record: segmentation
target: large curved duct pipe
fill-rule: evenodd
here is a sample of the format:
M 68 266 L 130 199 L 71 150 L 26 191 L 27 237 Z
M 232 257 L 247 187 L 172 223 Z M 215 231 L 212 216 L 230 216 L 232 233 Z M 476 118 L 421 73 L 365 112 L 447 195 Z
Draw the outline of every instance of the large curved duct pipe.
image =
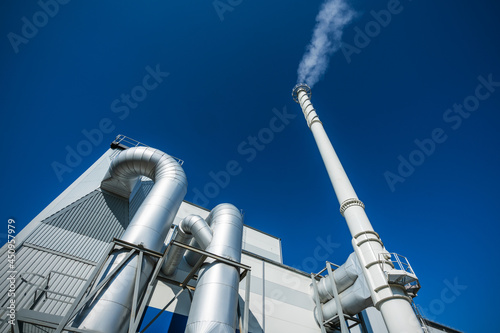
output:
M 339 296 L 342 308 L 344 314 L 353 315 L 357 314 L 373 304 L 371 298 L 371 294 L 366 284 L 364 277 L 361 274 L 360 277 L 349 287 L 339 294 Z M 321 303 L 321 310 L 325 320 L 333 318 L 338 312 L 336 299 L 331 299 L 322 305 Z M 319 324 L 317 309 L 316 307 L 314 311 L 315 321 Z
M 354 284 L 358 276 L 362 275 L 363 273 L 357 261 L 355 253 L 352 253 L 348 258 L 345 263 L 338 268 L 333 272 L 333 277 L 335 281 L 337 290 L 339 294 Z M 317 283 L 318 291 L 318 295 L 321 303 L 324 303 L 334 298 L 334 293 L 329 276 L 325 276 Z M 311 295 L 314 295 L 311 284 Z
M 129 196 L 138 177 L 145 176 L 156 182 L 133 218 L 121 239 L 127 242 L 143 246 L 148 249 L 160 252 L 169 229 L 187 191 L 187 182 L 185 174 L 180 165 L 170 156 L 158 150 L 147 147 L 135 147 L 123 151 L 112 161 L 107 174 L 102 183 L 101 188 L 123 196 Z M 128 331 L 135 280 L 135 270 L 137 266 L 138 256 L 134 256 L 82 311 L 74 320 L 72 326 L 106 333 L 113 332 L 120 333 Z M 126 254 L 121 249 L 111 254 L 100 280 L 104 279 L 106 275 L 122 262 Z M 153 261 L 145 259 L 142 264 L 141 281 L 139 281 L 139 289 L 142 295 L 153 267 Z
M 180 222 L 178 226 L 176 235 L 174 236 L 174 240 L 185 244 L 193 238 L 200 244 L 201 249 L 205 250 L 211 242 L 213 233 L 206 221 L 201 217 L 197 215 L 189 215 Z M 185 249 L 174 246 L 170 251 L 162 267 L 162 271 L 166 276 L 170 276 L 174 274 L 185 252 Z
M 194 267 L 202 256 L 201 254 L 195 252 L 190 250 L 186 250 L 184 254 L 184 258 L 187 263 L 191 266 Z M 196 238 L 192 238 L 194 239 L 191 239 L 189 245 L 196 248 L 201 248 L 200 244 L 197 242 Z M 211 226 L 212 222 L 212 211 L 207 217 L 205 220 L 208 226 Z
M 189 315 L 185 333 L 206 333 L 211 332 L 226 333 L 234 333 L 236 329 L 236 319 L 238 298 L 239 273 L 236 268 L 212 259 L 207 259 L 200 269 L 199 277 Z M 239 262 L 241 258 L 243 226 L 243 221 L 240 211 L 234 206 L 230 204 L 220 204 L 212 210 L 211 214 L 213 237 L 211 242 L 205 251 Z

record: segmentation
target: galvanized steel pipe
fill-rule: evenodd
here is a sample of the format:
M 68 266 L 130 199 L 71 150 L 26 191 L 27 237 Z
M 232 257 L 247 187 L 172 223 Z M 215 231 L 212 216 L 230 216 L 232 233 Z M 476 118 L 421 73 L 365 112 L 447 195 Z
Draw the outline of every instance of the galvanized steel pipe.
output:
M 234 333 L 236 329 L 239 277 L 239 273 L 236 268 L 212 259 L 207 259 L 200 269 L 199 277 L 189 315 L 185 333 L 229 332 Z M 234 206 L 230 204 L 220 204 L 212 210 L 211 215 L 213 235 L 212 240 L 206 251 L 239 262 L 241 258 L 243 227 L 243 221 L 240 211 Z
M 212 231 L 205 220 L 201 217 L 197 215 L 188 215 L 179 223 L 175 237 L 174 235 L 174 240 L 185 244 L 193 238 L 200 244 L 201 249 L 206 250 L 212 239 Z M 170 276 L 174 274 L 184 255 L 186 249 L 174 246 L 170 251 L 162 267 L 162 271 L 166 276 Z
M 145 176 L 153 180 L 155 184 L 134 216 L 121 239 L 127 242 L 143 246 L 148 249 L 161 252 L 165 238 L 187 191 L 187 182 L 185 174 L 181 166 L 170 156 L 156 149 L 145 147 L 135 147 L 122 151 L 112 162 L 100 188 L 122 195 L 130 194 L 138 177 Z M 73 322 L 73 326 L 107 333 L 111 332 L 122 333 L 127 332 L 131 310 L 138 256 L 133 256 L 117 274 L 80 313 Z M 124 251 L 117 251 L 110 256 L 102 275 L 98 281 L 104 279 L 107 273 L 122 262 L 125 256 Z M 138 286 L 141 294 L 144 290 L 154 264 L 151 259 L 145 259 L 142 264 L 141 280 Z
M 348 257 L 347 261 L 333 272 L 333 277 L 335 281 L 337 290 L 339 294 L 354 284 L 358 276 L 362 275 L 363 273 L 358 264 L 357 259 L 355 253 L 353 253 Z M 331 284 L 331 279 L 327 276 L 323 277 L 318 281 L 317 285 L 320 302 L 324 303 L 334 298 L 333 288 Z M 310 293 L 313 295 L 312 284 Z

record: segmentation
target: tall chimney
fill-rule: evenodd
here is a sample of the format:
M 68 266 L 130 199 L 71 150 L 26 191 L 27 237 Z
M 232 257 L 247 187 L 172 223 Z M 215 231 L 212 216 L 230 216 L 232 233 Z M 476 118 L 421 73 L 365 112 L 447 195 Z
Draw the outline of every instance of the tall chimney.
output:
M 365 206 L 358 198 L 326 133 L 324 127 L 310 101 L 311 93 L 310 87 L 305 84 L 297 84 L 293 89 L 292 95 L 294 99 L 301 107 L 308 125 L 313 134 L 340 205 L 340 212 L 345 218 L 352 237 L 352 242 L 355 252 L 362 267 L 368 285 L 370 289 L 374 306 L 381 312 L 389 333 L 423 333 L 421 326 L 411 306 L 411 298 L 407 295 L 403 285 L 389 284 L 385 271 L 392 270 L 387 261 L 391 256 L 385 248 L 379 236 L 374 230 L 364 210 Z

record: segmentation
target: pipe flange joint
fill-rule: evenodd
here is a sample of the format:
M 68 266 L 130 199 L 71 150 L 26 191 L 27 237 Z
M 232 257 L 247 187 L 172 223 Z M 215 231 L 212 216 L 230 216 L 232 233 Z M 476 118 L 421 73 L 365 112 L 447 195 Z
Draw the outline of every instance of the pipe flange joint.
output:
M 299 91 L 303 90 L 307 94 L 310 99 L 311 97 L 311 89 L 307 84 L 303 83 L 298 83 L 300 84 L 295 85 L 292 91 L 292 96 L 295 102 L 300 103 L 298 99 L 298 95 Z
M 354 198 L 353 198 L 345 200 L 341 205 L 340 210 L 341 215 L 344 216 L 344 213 L 347 209 L 348 208 L 352 206 L 359 206 L 365 209 L 365 204 L 364 206 L 363 202 L 358 199 Z

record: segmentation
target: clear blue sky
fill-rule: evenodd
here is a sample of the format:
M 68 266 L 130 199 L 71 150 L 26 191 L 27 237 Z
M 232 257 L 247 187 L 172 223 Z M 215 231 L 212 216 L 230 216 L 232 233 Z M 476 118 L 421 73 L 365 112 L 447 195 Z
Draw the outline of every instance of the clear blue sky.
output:
M 196 188 L 203 193 L 212 179 L 209 172 L 218 173 L 232 160 L 240 167 L 227 186 L 212 187 L 207 208 L 229 201 L 244 210 L 247 224 L 282 238 L 284 263 L 307 271 L 320 269 L 320 260 L 314 257 L 315 249 L 325 242 L 334 242 L 328 260 L 341 264 L 352 251 L 350 237 L 312 136 L 289 93 L 296 82 L 298 64 L 309 41 L 321 1 L 233 1 L 218 13 L 213 2 L 157 1 L 74 1 L 46 8 L 53 17 L 43 14 L 37 1 L 4 0 L 0 9 L 1 53 L 0 71 L 2 208 L 2 219 L 15 218 L 19 227 L 25 225 L 97 159 L 119 132 L 183 159 L 189 182 L 187 200 L 194 201 Z M 347 57 L 341 51 L 331 58 L 328 72 L 313 89 L 312 101 L 374 226 L 390 251 L 408 256 L 423 286 L 416 300 L 434 320 L 468 332 L 493 332 L 498 309 L 493 282 L 500 272 L 497 260 L 499 224 L 497 209 L 500 92 L 499 5 L 494 1 L 402 1 L 389 23 L 382 27 L 371 14 L 391 6 L 392 1 L 354 1 L 350 4 L 360 14 L 346 29 L 342 41 L 358 49 Z M 399 157 L 421 164 L 407 171 L 391 189 L 384 174 L 388 171 L 398 175 Z M 441 128 L 440 141 L 423 161 L 415 141 L 432 138 L 433 130 Z M 99 128 L 100 122 L 105 124 L 102 141 L 90 146 L 80 143 L 86 139 L 84 132 Z M 70 167 L 66 163 L 67 147 L 87 153 Z M 56 176 L 54 161 L 73 170 Z M 272 119 L 285 111 L 290 115 L 286 125 Z M 473 112 L 447 110 L 465 102 Z M 368 28 L 372 37 L 363 39 L 358 32 Z M 480 87 L 479 75 L 493 83 Z M 132 93 L 139 102 L 125 100 Z M 253 144 L 251 136 L 261 137 Z M 149 73 L 157 70 L 156 80 Z M 275 132 L 268 131 L 272 122 Z

